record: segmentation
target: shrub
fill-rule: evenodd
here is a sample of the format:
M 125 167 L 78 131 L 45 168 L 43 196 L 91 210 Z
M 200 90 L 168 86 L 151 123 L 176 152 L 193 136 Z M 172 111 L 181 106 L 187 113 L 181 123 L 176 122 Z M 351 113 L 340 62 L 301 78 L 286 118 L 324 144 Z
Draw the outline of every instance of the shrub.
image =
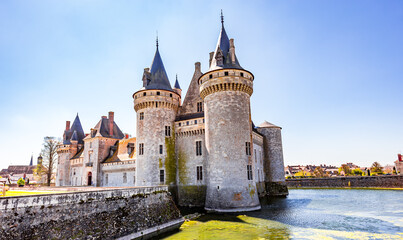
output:
M 25 180 L 22 178 L 20 178 L 17 182 L 18 185 L 20 186 L 24 186 L 25 184 Z

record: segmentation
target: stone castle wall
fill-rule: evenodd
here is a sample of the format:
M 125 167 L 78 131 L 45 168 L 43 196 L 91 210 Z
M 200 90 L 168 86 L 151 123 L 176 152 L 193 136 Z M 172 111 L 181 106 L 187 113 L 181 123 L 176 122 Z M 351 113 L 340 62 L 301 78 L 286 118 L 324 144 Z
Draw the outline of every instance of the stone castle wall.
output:
M 114 239 L 132 234 L 133 238 L 138 237 L 152 228 L 156 229 L 163 224 L 167 226 L 183 222 L 181 216 L 172 199 L 167 192 L 167 187 L 150 187 L 146 188 L 131 188 L 58 194 L 0 198 L 0 211 L 1 215 L 0 222 L 0 239 Z
M 193 124 L 189 126 L 185 126 L 176 128 L 177 132 L 176 139 L 176 153 L 178 165 L 178 206 L 204 206 L 205 199 L 206 183 L 207 151 L 205 145 L 204 125 L 202 119 L 198 119 L 198 124 Z M 202 155 L 196 156 L 196 141 L 202 141 Z M 202 180 L 197 180 L 197 166 L 202 166 Z M 194 118 L 190 121 L 194 122 Z
M 392 175 L 390 176 L 370 176 L 348 177 L 319 178 L 289 179 L 285 180 L 288 187 L 323 187 L 327 188 L 342 187 L 368 187 L 391 188 L 403 188 L 403 176 L 399 175 Z
M 170 135 L 174 136 L 174 123 L 180 99 L 178 95 L 172 92 L 160 90 L 147 90 L 135 94 L 135 98 L 134 102 L 137 115 L 136 123 L 137 125 L 137 136 L 136 165 L 136 169 L 142 169 L 137 173 L 136 186 L 149 186 L 160 185 L 160 170 L 164 170 L 166 174 L 165 163 L 165 159 L 167 152 L 165 129 L 166 125 L 170 127 Z M 139 144 L 144 144 L 144 153 L 140 154 Z M 163 145 L 163 151 L 160 155 L 160 145 Z M 140 114 L 144 114 L 144 118 L 140 120 Z

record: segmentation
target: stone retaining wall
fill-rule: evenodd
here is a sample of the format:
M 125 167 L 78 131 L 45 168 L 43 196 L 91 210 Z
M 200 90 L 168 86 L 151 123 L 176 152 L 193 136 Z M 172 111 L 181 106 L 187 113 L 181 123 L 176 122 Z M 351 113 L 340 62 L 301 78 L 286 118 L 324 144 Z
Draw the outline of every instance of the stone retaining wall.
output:
M 80 192 L 46 195 L 40 195 L 0 198 L 0 239 L 115 239 L 136 233 L 140 237 L 143 233 L 148 233 L 147 229 L 158 229 L 161 233 L 164 230 L 157 226 L 170 226 L 171 222 L 179 228 L 182 218 L 172 199 L 169 195 L 166 187 L 126 188 L 107 190 Z
M 314 178 L 292 179 L 287 179 L 286 183 L 288 187 L 330 187 L 328 188 L 337 187 L 369 187 L 392 188 L 403 188 L 403 176 L 399 175 L 393 175 L 389 176 L 370 176 L 348 177 L 344 177 L 322 178 Z

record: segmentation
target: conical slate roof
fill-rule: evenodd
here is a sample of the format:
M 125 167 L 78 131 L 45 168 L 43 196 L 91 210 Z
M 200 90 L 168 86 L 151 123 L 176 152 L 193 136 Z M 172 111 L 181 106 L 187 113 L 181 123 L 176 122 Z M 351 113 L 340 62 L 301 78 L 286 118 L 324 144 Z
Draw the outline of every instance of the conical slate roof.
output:
M 235 68 L 236 69 L 243 69 L 240 65 L 235 54 L 235 60 L 234 64 L 231 60 L 230 55 L 229 49 L 230 51 L 230 41 L 226 32 L 224 26 L 223 16 L 221 16 L 222 27 L 220 33 L 217 44 L 211 63 L 209 70 L 210 71 L 218 69 L 227 69 L 225 68 L 231 69 Z M 216 60 L 222 57 L 222 63 Z
M 176 89 L 181 89 L 181 88 L 178 81 L 177 75 L 176 74 L 176 79 L 174 87 Z
M 263 123 L 258 126 L 258 128 L 280 128 L 280 129 L 282 128 L 266 121 L 263 122 Z
M 70 140 L 71 141 L 78 141 L 77 131 L 74 131 Z
M 145 89 L 158 89 L 172 91 L 172 89 L 166 72 L 159 52 L 158 45 L 157 43 L 157 47 L 155 55 L 151 66 L 150 75 L 150 81 L 145 87 Z
M 83 140 L 85 136 L 80 120 L 78 114 L 77 114 L 75 119 L 71 127 L 68 131 L 65 131 L 64 135 L 63 144 L 71 144 L 70 139 L 71 141 L 74 132 L 76 132 L 76 141 L 78 141 L 78 144 L 83 144 Z

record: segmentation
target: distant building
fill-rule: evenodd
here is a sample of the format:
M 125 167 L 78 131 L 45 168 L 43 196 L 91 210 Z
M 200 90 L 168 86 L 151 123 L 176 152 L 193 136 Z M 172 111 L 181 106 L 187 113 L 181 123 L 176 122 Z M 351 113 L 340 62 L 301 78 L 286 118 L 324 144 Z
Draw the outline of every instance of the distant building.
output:
M 403 159 L 402 154 L 398 154 L 398 159 L 393 163 L 395 163 L 395 167 L 398 174 L 403 175 Z
M 30 164 L 28 165 L 11 165 L 7 168 L 0 171 L 0 176 L 3 178 L 10 179 L 10 183 L 15 183 L 21 178 L 25 179 L 27 181 L 32 182 L 30 183 L 34 182 L 34 170 L 36 169 L 37 165 L 33 165 L 33 156 L 31 156 Z

